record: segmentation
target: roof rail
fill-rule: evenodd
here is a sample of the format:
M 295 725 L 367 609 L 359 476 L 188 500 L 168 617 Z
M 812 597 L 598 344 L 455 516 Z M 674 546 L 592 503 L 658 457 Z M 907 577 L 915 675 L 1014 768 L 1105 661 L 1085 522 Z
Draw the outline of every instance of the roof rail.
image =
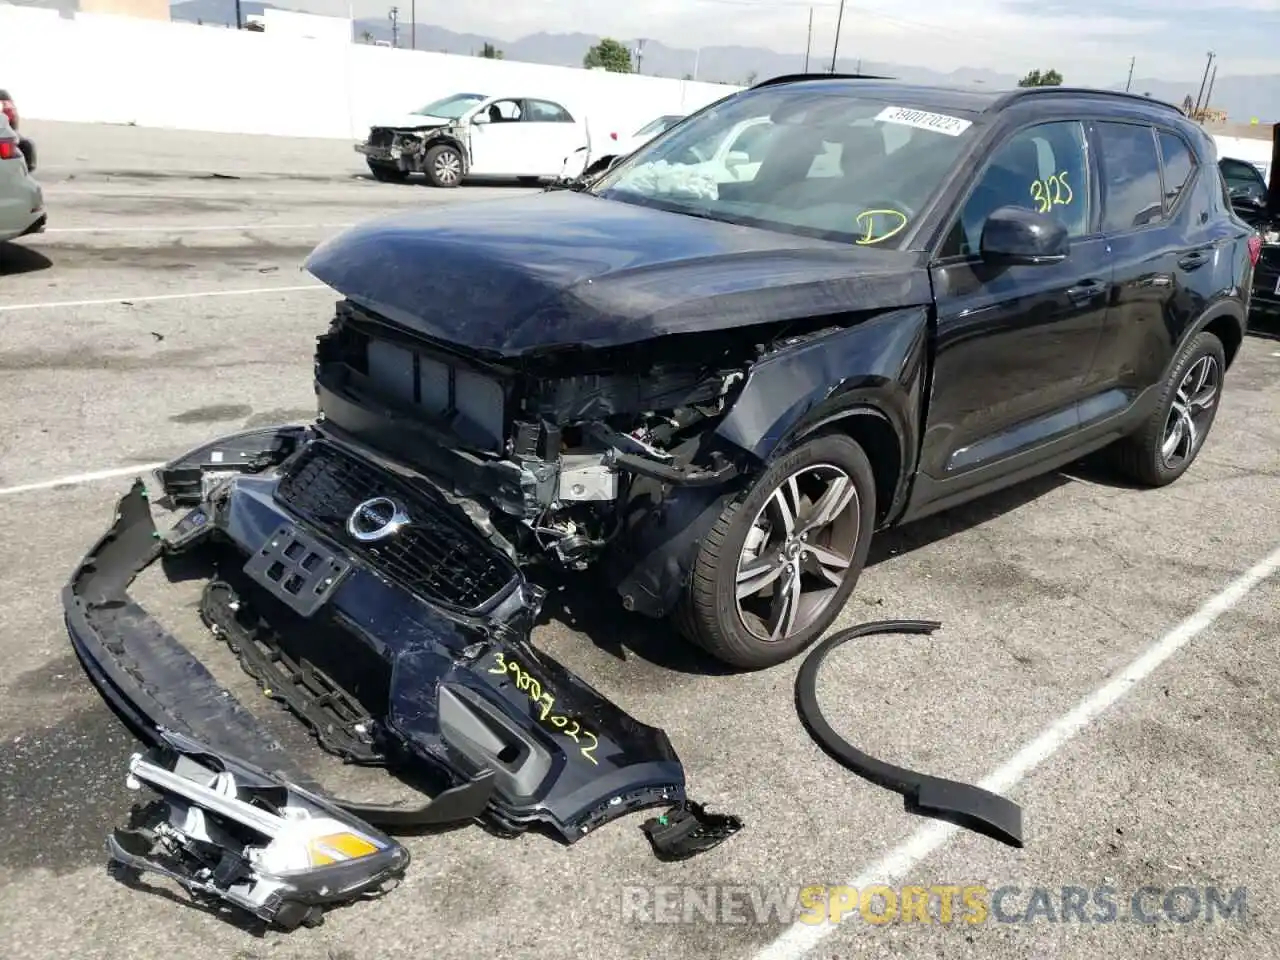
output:
M 770 86 L 799 82 L 817 80 L 854 80 L 858 79 L 875 80 L 893 80 L 897 78 L 883 76 L 860 74 L 814 73 L 797 73 L 780 75 L 755 84 L 749 89 L 757 89 Z
M 1138 93 L 1090 87 L 1071 87 L 1059 86 L 1048 86 L 1021 87 L 1010 91 L 1002 98 L 1002 105 L 1017 99 L 1035 96 L 1067 95 L 1072 96 L 1098 96 L 1124 99 L 1167 108 L 1185 116 L 1182 108 L 1169 102 Z

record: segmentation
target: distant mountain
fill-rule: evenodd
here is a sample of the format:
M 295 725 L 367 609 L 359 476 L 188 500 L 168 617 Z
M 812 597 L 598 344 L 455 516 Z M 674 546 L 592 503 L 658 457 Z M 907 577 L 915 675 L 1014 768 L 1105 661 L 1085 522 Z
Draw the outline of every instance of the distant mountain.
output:
M 786 54 L 763 48 L 736 46 L 703 47 L 700 51 L 676 48 L 649 39 L 644 46 L 639 70 L 644 74 L 739 84 L 805 70 L 804 54 Z M 507 60 L 578 67 L 588 49 L 602 38 L 594 35 L 538 33 L 510 41 L 476 34 L 463 34 L 420 22 L 413 30 L 402 21 L 398 26 L 397 45 L 408 48 L 412 42 L 418 49 L 464 55 L 478 54 L 486 42 L 495 45 Z M 1228 112 L 1233 121 L 1246 122 L 1255 117 L 1265 123 L 1280 120 L 1280 76 L 1219 76 L 1212 91 L 1212 105 Z M 1000 89 L 1014 86 L 1020 76 L 985 69 L 963 68 L 948 73 L 897 64 L 842 58 L 836 64 L 838 72 L 892 76 L 908 82 Z M 171 16 L 177 20 L 234 26 L 233 0 L 182 0 L 171 5 Z M 1199 92 L 1200 78 L 1174 81 L 1135 78 L 1130 89 L 1177 104 Z M 392 41 L 391 25 L 386 18 L 356 19 L 354 30 L 356 39 L 366 35 L 376 41 Z M 261 14 L 265 8 L 294 9 L 257 0 L 241 0 L 242 15 Z M 811 72 L 824 72 L 831 64 L 820 52 L 808 62 Z M 50 6 L 75 0 L 35 0 Z M 635 39 L 618 38 L 634 49 Z

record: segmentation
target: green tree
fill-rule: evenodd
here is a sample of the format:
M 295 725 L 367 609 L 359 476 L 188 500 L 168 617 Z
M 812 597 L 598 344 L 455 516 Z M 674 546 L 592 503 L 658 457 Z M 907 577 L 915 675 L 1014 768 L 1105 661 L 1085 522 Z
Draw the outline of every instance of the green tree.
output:
M 504 59 L 504 52 L 496 48 L 493 43 L 485 42 L 479 55 L 481 58 L 501 60 Z
M 1064 82 L 1060 72 L 1052 69 L 1044 71 L 1037 69 L 1031 71 L 1018 82 L 1018 87 L 1057 86 Z
M 758 73 L 755 71 L 750 71 L 746 77 L 743 86 L 750 87 L 754 85 L 758 77 Z
M 624 73 L 630 73 L 634 70 L 630 51 L 619 41 L 609 38 L 603 38 L 599 43 L 591 47 L 584 57 L 583 63 L 585 67 L 590 68 L 602 67 L 609 72 Z
M 363 30 L 360 36 L 361 43 L 372 44 L 374 40 L 374 36 L 370 30 Z

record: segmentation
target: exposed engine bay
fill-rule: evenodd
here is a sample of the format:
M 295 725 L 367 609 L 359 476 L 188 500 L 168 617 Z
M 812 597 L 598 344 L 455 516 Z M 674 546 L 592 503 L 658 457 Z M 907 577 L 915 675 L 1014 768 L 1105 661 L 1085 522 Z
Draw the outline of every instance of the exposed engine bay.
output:
M 357 150 L 365 155 L 368 161 L 406 172 L 425 172 L 427 151 L 434 145 L 445 144 L 458 150 L 466 164 L 470 159 L 468 125 L 456 122 L 444 124 L 438 123 L 407 128 L 374 126 L 367 141 L 357 145 Z
M 316 382 L 324 428 L 366 444 L 420 471 L 465 506 L 472 519 L 519 565 L 548 560 L 565 569 L 583 570 L 596 561 L 625 526 L 630 505 L 657 487 L 714 487 L 735 479 L 746 466 L 728 445 L 715 443 L 714 429 L 736 400 L 755 360 L 814 335 L 812 331 L 743 349 L 741 337 L 690 336 L 686 351 L 649 342 L 610 350 L 569 351 L 539 359 L 490 361 L 417 338 L 347 302 L 317 346 Z

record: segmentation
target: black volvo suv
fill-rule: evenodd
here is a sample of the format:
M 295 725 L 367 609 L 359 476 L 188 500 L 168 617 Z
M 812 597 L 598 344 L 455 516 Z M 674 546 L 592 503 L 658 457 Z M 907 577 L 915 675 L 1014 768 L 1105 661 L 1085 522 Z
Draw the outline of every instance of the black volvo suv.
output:
M 527 642 L 543 594 L 535 570 L 544 563 L 598 577 L 636 614 L 672 618 L 687 637 L 735 667 L 762 668 L 791 658 L 825 632 L 855 587 L 874 531 L 933 513 L 1104 449 L 1124 474 L 1146 485 L 1170 484 L 1186 471 L 1202 448 L 1244 333 L 1260 237 L 1231 210 L 1211 139 L 1174 107 L 1127 94 L 1056 87 L 985 93 L 836 77 L 773 80 L 704 108 L 590 181 L 517 199 L 430 207 L 361 223 L 315 249 L 307 268 L 342 297 L 315 353 L 316 422 L 220 439 L 159 471 L 164 492 L 191 511 L 159 541 L 140 484 L 122 500 L 115 525 L 78 567 L 63 596 L 73 643 L 101 690 L 137 725 L 173 729 L 280 766 L 278 745 L 251 738 L 248 715 L 177 640 L 127 597 L 132 576 L 158 555 L 217 546 L 220 575 L 207 589 L 203 613 L 255 676 L 313 726 L 325 746 L 364 763 L 405 750 L 482 793 L 470 806 L 508 827 L 550 821 L 571 838 L 628 809 L 679 795 L 683 776 L 665 735 L 634 720 Z M 384 666 L 381 696 L 355 695 L 355 650 Z M 314 662 L 322 631 L 349 650 L 321 671 Z M 306 646 L 284 652 L 280 629 L 302 623 Z

